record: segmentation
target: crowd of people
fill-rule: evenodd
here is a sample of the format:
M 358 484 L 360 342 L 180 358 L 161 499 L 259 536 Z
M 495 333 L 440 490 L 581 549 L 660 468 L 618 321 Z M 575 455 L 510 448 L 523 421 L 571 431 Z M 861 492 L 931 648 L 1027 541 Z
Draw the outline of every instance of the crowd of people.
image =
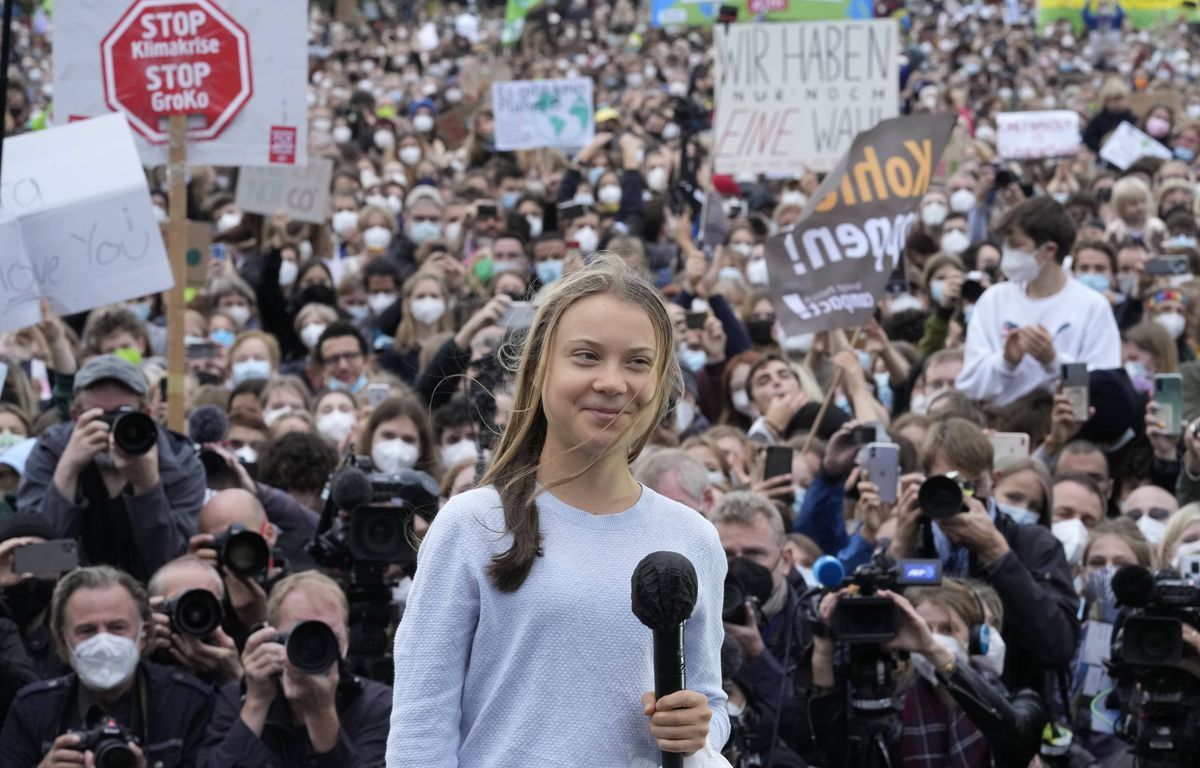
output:
M 168 430 L 165 296 L 147 295 L 61 318 L 45 302 L 40 324 L 0 335 L 0 720 L 0 763 L 16 766 L 80 766 L 100 745 L 129 743 L 137 766 L 383 765 L 395 695 L 433 684 L 411 659 L 380 666 L 368 630 L 400 635 L 416 565 L 412 558 L 364 573 L 318 546 L 350 518 L 333 503 L 329 478 L 347 463 L 431 489 L 441 506 L 485 480 L 512 494 L 532 489 L 488 466 L 523 467 L 508 427 L 536 436 L 528 391 L 513 369 L 530 325 L 552 335 L 543 306 L 573 274 L 615 268 L 594 253 L 608 250 L 658 293 L 683 387 L 649 437 L 630 454 L 643 488 L 693 509 L 717 535 L 742 598 L 724 609 L 719 691 L 707 697 L 729 715 L 718 746 L 735 766 L 862 766 L 863 718 L 845 685 L 861 684 L 865 656 L 839 639 L 837 612 L 856 590 L 819 589 L 818 558 L 883 572 L 916 557 L 940 562 L 941 584 L 876 592 L 894 605 L 894 637 L 879 644 L 897 671 L 886 749 L 908 766 L 1123 765 L 1128 708 L 1110 653 L 1121 619 L 1111 582 L 1123 564 L 1196 576 L 1200 557 L 1200 28 L 1182 17 L 1138 30 L 1118 3 L 1087 0 L 1081 17 L 1038 26 L 1036 10 L 1018 2 L 876 4 L 902 28 L 901 114 L 954 113 L 957 128 L 873 319 L 863 327 L 787 336 L 780 325 L 764 243 L 797 224 L 823 176 L 730 178 L 709 167 L 715 66 L 710 29 L 651 27 L 649 3 L 558 0 L 533 9 L 515 46 L 501 46 L 504 8 L 378 1 L 347 23 L 314 6 L 310 22 L 309 154 L 334 159 L 330 217 L 322 226 L 241 211 L 235 202 L 238 168 L 192 167 L 187 186 L 187 218 L 212 224 L 213 258 L 185 313 L 187 435 Z M 498 151 L 489 94 L 492 81 L 580 76 L 594 79 L 596 138 L 577 150 Z M 53 15 L 18 14 L 4 120 L 6 136 L 45 128 L 53 111 Z M 1082 143 L 1072 156 L 1011 163 L 996 153 L 999 113 L 1052 108 L 1077 112 Z M 541 538 L 521 535 L 519 576 L 497 574 L 481 602 L 505 610 L 510 593 L 562 560 L 538 557 Z M 1142 157 L 1121 170 L 1099 156 L 1120 123 L 1135 124 L 1172 155 Z M 1200 693 L 1200 631 L 1184 620 L 1181 657 L 1166 664 L 1187 694 Z M 434 515 L 408 515 L 408 534 L 437 544 L 425 557 L 453 558 L 470 537 L 440 531 Z M 950 515 L 931 524 L 925 480 L 949 475 L 963 494 Z M 79 563 L 42 572 L 21 553 L 55 548 Z M 148 170 L 152 200 L 165 227 L 169 207 L 162 169 Z M 895 473 L 869 470 L 868 446 L 895 448 Z M 495 737 L 517 751 L 528 723 Z M 455 669 L 453 675 L 498 686 L 488 671 Z M 487 753 L 477 738 L 462 743 L 469 763 Z M 557 542 L 557 516 L 530 520 Z M 321 664 L 303 655 L 323 642 L 334 650 Z M 438 31 L 434 47 L 416 33 L 428 21 Z M 453 595 L 417 580 L 417 595 Z M 441 574 L 456 563 L 421 563 Z M 516 663 L 499 651 L 487 663 Z

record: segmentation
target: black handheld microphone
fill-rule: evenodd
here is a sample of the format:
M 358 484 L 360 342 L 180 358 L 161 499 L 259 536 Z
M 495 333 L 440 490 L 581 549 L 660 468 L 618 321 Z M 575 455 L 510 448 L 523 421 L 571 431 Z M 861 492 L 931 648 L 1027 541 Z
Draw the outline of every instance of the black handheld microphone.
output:
M 696 572 L 691 562 L 684 556 L 676 552 L 658 551 L 648 555 L 638 563 L 632 577 L 632 610 L 636 617 L 653 632 L 653 645 L 656 700 L 685 688 L 684 623 L 692 614 L 697 598 L 698 588 Z M 662 752 L 662 768 L 682 768 L 684 756 L 680 753 Z

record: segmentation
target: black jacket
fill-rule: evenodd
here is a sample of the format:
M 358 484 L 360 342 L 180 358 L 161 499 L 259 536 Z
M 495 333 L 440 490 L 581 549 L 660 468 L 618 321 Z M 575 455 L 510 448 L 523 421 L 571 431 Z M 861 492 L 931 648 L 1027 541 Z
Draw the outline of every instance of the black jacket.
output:
M 150 766 L 189 768 L 194 765 L 213 707 L 212 689 L 185 672 L 165 668 L 149 662 L 139 664 L 137 683 L 126 696 L 132 721 L 121 723 L 136 735 Z M 39 764 L 57 737 L 84 725 L 78 711 L 79 688 L 75 674 L 30 684 L 18 692 L 0 736 L 0 760 L 6 768 L 33 768 Z
M 303 725 L 294 724 L 282 690 L 278 693 L 268 712 L 261 737 L 255 736 L 240 718 L 242 692 L 241 683 L 231 683 L 220 691 L 199 764 L 205 768 L 331 768 L 370 768 L 384 765 L 392 698 L 391 688 L 375 681 L 344 676 L 337 693 L 337 710 L 341 726 L 337 745 L 328 753 L 314 753 Z

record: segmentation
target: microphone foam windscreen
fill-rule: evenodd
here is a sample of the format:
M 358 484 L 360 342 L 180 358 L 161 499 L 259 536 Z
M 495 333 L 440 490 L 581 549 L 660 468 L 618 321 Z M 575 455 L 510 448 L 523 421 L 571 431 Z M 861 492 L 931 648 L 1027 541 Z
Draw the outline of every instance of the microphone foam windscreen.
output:
M 189 439 L 198 444 L 211 443 L 218 443 L 225 439 L 229 426 L 228 418 L 221 409 L 213 405 L 202 405 L 194 410 L 189 417 L 187 425 Z
M 1154 575 L 1147 569 L 1141 566 L 1131 564 L 1120 567 L 1112 577 L 1112 590 L 1120 604 L 1129 607 L 1144 607 L 1153 599 L 1156 585 Z
M 330 485 L 330 495 L 336 507 L 341 510 L 349 512 L 354 510 L 361 506 L 370 504 L 372 500 L 372 491 L 369 478 L 359 469 L 352 467 L 348 467 L 339 471 L 333 478 Z
M 689 618 L 693 611 L 698 596 L 698 582 L 694 566 L 686 557 L 676 552 L 658 551 L 648 555 L 638 563 L 632 577 L 632 610 L 639 620 L 652 630 L 671 630 Z

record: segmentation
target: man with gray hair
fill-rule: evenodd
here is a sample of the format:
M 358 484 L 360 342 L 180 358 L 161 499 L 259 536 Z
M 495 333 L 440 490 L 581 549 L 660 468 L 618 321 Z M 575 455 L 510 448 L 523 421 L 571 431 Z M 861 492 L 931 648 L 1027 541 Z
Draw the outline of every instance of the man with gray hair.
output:
M 811 641 L 811 630 L 801 605 L 800 596 L 806 588 L 803 578 L 793 566 L 791 551 L 786 546 L 786 533 L 780 513 L 767 497 L 757 492 L 735 491 L 723 496 L 710 514 L 729 562 L 729 582 L 736 584 L 747 599 L 739 612 L 737 605 L 725 605 L 725 633 L 739 642 L 746 657 L 744 674 L 750 682 L 753 697 L 779 715 L 779 732 L 791 747 L 808 759 L 814 750 L 807 715 L 807 693 L 810 669 L 804 658 Z
M 75 376 L 72 421 L 52 427 L 43 434 L 28 458 L 18 496 L 18 511 L 43 515 L 60 538 L 79 539 L 85 561 L 115 565 L 143 581 L 168 560 L 184 552 L 205 495 L 205 472 L 188 438 L 165 430 L 147 415 L 147 383 L 137 367 L 114 355 L 103 355 L 89 361 Z
M 705 467 L 698 461 L 681 449 L 660 449 L 642 457 L 634 467 L 635 479 L 658 493 L 697 511 L 707 517 L 712 509 L 715 499 L 714 491 Z

